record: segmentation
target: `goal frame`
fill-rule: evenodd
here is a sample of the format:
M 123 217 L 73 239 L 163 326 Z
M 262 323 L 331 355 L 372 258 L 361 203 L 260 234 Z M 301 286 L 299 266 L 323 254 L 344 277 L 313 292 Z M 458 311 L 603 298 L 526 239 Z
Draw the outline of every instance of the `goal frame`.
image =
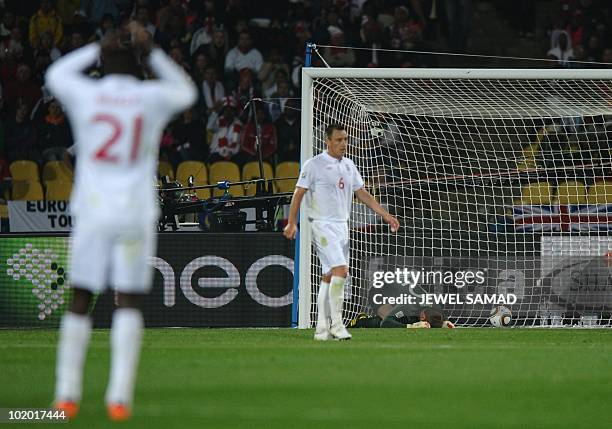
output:
M 300 164 L 302 165 L 313 156 L 313 80 L 317 78 L 394 79 L 404 78 L 411 79 L 490 79 L 525 80 L 612 79 L 612 70 L 608 69 L 485 69 L 431 68 L 325 68 L 303 67 L 301 76 L 302 80 L 301 103 L 301 149 Z M 311 296 L 311 259 L 312 255 L 311 234 L 307 207 L 303 206 L 300 211 L 299 220 L 299 252 L 296 252 L 295 263 L 298 273 L 295 299 L 298 299 L 298 328 L 302 329 L 309 328 L 311 324 L 310 311 L 312 303 Z

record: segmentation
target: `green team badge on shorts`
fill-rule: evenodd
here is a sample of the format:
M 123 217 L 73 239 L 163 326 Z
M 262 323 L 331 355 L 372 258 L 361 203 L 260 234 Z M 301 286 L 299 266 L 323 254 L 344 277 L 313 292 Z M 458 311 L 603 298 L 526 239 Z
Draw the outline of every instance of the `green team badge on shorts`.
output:
M 326 237 L 322 237 L 321 240 L 321 245 L 325 247 L 326 246 L 328 245 L 328 241 L 327 241 Z

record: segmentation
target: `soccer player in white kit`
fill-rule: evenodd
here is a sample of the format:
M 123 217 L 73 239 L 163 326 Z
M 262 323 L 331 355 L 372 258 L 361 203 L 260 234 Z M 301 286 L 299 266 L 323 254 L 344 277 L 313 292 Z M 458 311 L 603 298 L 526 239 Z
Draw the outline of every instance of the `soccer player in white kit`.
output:
M 349 238 L 348 225 L 353 195 L 382 217 L 385 222 L 389 224 L 393 232 L 397 231 L 400 225 L 397 219 L 386 211 L 364 187 L 364 182 L 354 163 L 344 156 L 347 150 L 348 136 L 343 126 L 331 123 L 326 129 L 326 140 L 327 150 L 305 162 L 301 170 L 291 203 L 288 223 L 284 230 L 285 238 L 294 239 L 297 231 L 297 214 L 303 198 L 307 195 L 306 202 L 309 208 L 309 218 L 312 228 L 312 239 L 322 267 L 322 276 L 317 299 L 318 314 L 314 339 L 324 341 L 333 339 L 346 340 L 352 338 L 342 322 L 342 311 L 344 296 L 344 287 L 348 273 L 349 249 Z
M 197 95 L 195 87 L 183 71 L 161 50 L 153 49 L 147 58 L 157 80 L 139 80 L 143 70 L 138 57 L 150 51 L 150 38 L 144 29 L 132 22 L 128 31 L 111 31 L 100 44 L 90 44 L 59 59 L 50 67 L 46 75 L 46 85 L 67 111 L 75 137 L 77 158 L 74 189 L 71 198 L 71 208 L 75 224 L 73 231 L 70 261 L 70 279 L 74 294 L 73 299 L 61 322 L 56 368 L 55 408 L 65 411 L 68 418 L 76 416 L 81 398 L 83 366 L 91 331 L 91 322 L 88 311 L 92 296 L 110 286 L 117 294 L 117 308 L 113 315 L 111 335 L 111 372 L 105 400 L 109 417 L 114 420 L 125 420 L 130 417 L 143 325 L 142 315 L 139 306 L 140 297 L 152 287 L 153 271 L 147 260 L 155 254 L 158 211 L 157 196 L 152 181 L 156 174 L 159 146 L 163 129 L 173 116 L 193 105 Z M 95 80 L 85 76 L 84 71 L 101 59 L 104 78 Z

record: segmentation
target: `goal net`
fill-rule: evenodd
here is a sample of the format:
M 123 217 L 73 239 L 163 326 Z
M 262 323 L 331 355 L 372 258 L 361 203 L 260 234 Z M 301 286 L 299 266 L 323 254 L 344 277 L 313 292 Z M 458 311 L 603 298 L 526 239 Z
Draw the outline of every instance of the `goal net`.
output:
M 427 293 L 426 302 L 440 304 L 448 318 L 462 326 L 489 326 L 490 311 L 499 304 L 512 309 L 512 326 L 612 326 L 612 155 L 612 70 L 513 70 L 361 69 L 308 68 L 303 70 L 302 109 L 302 162 L 326 149 L 324 128 L 333 121 L 344 125 L 349 135 L 348 155 L 359 168 L 368 189 L 403 225 L 396 235 L 359 202 L 354 201 L 350 224 L 350 277 L 345 294 L 345 323 L 360 313 L 376 314 L 381 305 L 406 302 L 406 295 L 416 296 L 411 285 L 417 283 Z M 322 269 L 311 245 L 307 208 L 301 211 L 299 266 L 299 327 L 311 327 L 316 319 L 316 295 Z

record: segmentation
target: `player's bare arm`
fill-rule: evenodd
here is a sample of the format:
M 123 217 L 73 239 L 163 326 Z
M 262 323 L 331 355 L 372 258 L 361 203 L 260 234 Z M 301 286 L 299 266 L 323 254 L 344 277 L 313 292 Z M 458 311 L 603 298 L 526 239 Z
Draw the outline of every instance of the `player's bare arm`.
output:
M 288 239 L 295 239 L 297 231 L 297 218 L 299 209 L 303 198 L 307 190 L 306 188 L 296 187 L 292 198 L 288 220 L 286 227 L 284 228 L 283 235 Z
M 389 224 L 392 231 L 395 232 L 399 229 L 400 225 L 399 221 L 386 210 L 376 201 L 375 197 L 370 194 L 364 187 L 363 187 L 355 191 L 355 196 L 368 207 L 376 213 L 380 215 L 387 224 Z

